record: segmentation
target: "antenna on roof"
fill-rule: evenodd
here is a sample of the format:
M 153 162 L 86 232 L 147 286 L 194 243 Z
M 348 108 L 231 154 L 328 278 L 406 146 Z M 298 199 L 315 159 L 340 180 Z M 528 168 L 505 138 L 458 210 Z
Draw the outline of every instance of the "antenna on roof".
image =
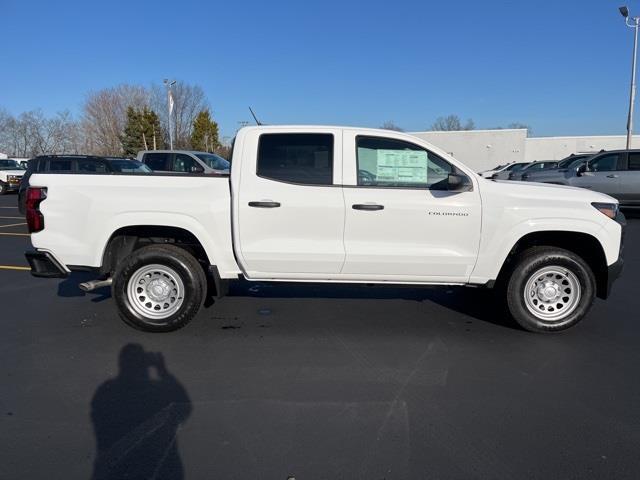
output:
M 258 126 L 261 126 L 262 124 L 258 119 L 255 114 L 251 107 L 249 105 L 249 109 L 255 121 Z

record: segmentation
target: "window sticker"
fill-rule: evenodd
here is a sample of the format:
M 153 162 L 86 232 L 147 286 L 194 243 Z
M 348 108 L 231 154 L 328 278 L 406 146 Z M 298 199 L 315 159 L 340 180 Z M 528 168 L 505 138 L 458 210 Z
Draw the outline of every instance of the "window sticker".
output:
M 423 151 L 409 150 L 387 150 L 381 149 L 377 151 L 377 167 L 376 176 L 378 181 L 406 184 L 420 183 L 425 184 L 428 182 L 428 157 L 427 152 Z

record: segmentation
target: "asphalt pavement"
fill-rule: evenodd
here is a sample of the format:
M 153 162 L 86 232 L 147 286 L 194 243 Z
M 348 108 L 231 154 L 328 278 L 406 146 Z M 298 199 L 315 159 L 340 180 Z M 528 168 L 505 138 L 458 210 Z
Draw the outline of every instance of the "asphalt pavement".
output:
M 186 329 L 170 334 L 147 334 L 133 330 L 119 320 L 107 288 L 85 295 L 76 285 L 87 276 L 76 274 L 62 281 L 31 278 L 22 255 L 30 240 L 16 206 L 16 195 L 0 196 L 0 466 L 0 478 L 16 479 L 85 478 L 127 478 L 216 479 L 482 479 L 635 479 L 640 471 L 640 388 L 637 369 L 640 364 L 640 220 L 630 218 L 625 251 L 626 269 L 608 301 L 597 300 L 590 315 L 576 327 L 561 334 L 539 335 L 524 332 L 505 320 L 489 292 L 469 289 L 431 289 L 354 286 L 235 284 L 230 295 L 207 307 Z

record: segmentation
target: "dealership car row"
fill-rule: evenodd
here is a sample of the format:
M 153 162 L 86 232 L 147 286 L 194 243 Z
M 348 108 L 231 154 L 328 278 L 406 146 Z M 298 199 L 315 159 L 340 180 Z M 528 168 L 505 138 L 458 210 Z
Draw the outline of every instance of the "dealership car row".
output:
M 596 153 L 575 153 L 561 160 L 508 163 L 479 173 L 484 179 L 547 183 L 585 188 L 607 194 L 617 199 L 624 208 L 640 207 L 640 150 L 625 150 L 603 151 Z M 42 155 L 25 162 L 8 159 L 0 160 L 0 195 L 13 191 L 19 191 L 18 202 L 22 213 L 24 213 L 24 196 L 32 173 L 56 172 L 89 173 L 134 173 L 169 172 L 179 174 L 213 174 L 229 171 L 230 163 L 225 159 L 213 153 L 179 150 L 140 151 L 135 159 L 120 157 L 105 157 L 82 155 Z

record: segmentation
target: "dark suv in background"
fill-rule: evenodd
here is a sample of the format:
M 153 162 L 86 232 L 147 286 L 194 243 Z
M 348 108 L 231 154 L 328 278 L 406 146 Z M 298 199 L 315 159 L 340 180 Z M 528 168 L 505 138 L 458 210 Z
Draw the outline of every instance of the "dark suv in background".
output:
M 139 161 L 128 158 L 120 157 L 110 157 L 75 155 L 49 155 L 45 156 L 40 156 L 29 160 L 26 172 L 21 180 L 18 192 L 18 204 L 21 214 L 25 213 L 26 190 L 29 185 L 29 179 L 32 174 L 37 173 L 66 173 L 89 174 L 116 174 L 121 173 L 134 174 L 138 173 L 142 174 L 151 173 L 151 169 Z

